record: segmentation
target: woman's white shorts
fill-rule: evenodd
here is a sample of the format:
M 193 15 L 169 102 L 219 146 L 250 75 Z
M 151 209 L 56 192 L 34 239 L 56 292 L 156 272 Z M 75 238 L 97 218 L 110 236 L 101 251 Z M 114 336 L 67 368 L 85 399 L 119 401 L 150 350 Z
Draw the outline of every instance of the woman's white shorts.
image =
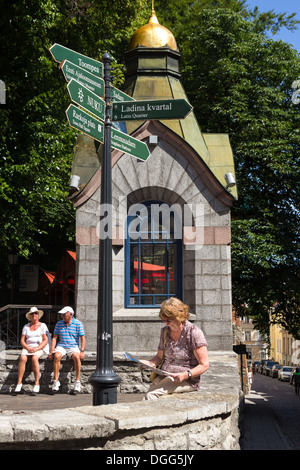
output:
M 23 348 L 21 352 L 21 355 L 31 356 L 35 355 L 39 357 L 40 358 L 44 353 L 44 351 L 43 350 L 39 350 L 34 353 L 29 353 L 27 349 Z

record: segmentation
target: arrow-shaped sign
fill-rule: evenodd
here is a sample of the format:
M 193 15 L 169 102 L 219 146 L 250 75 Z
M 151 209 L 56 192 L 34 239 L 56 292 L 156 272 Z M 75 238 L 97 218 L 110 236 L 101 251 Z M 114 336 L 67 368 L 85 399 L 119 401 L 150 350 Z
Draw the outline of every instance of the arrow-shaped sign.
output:
M 91 137 L 99 142 L 104 143 L 104 123 L 93 117 L 79 108 L 71 104 L 66 111 L 67 118 L 70 126 Z M 112 128 L 111 131 L 111 146 L 116 149 L 142 160 L 146 161 L 150 154 L 147 144 L 139 140 L 132 137 L 131 136 L 116 129 Z
M 97 95 L 78 82 L 76 80 L 72 79 L 67 86 L 72 101 L 79 105 L 88 111 L 92 113 L 103 121 L 105 120 L 105 102 Z
M 54 44 L 49 50 L 55 60 L 61 64 L 61 69 L 65 79 L 68 82 L 73 79 L 80 83 L 103 99 L 105 94 L 104 87 L 104 80 L 101 78 L 103 73 L 103 64 L 100 62 L 78 53 L 58 44 Z M 113 102 L 135 101 L 133 98 L 115 87 L 111 86 L 111 96 Z
M 96 60 L 77 52 L 70 49 L 64 46 L 63 46 L 56 43 L 49 49 L 55 61 L 60 63 L 64 60 L 67 60 L 76 65 L 95 75 L 102 77 L 103 73 L 103 66 L 102 62 Z
M 116 88 L 112 86 L 111 87 L 111 92 L 112 102 L 118 103 L 117 102 L 131 101 L 135 101 L 135 99 L 123 92 Z
M 113 104 L 113 111 L 112 120 L 115 121 L 138 120 L 157 120 L 180 119 L 184 119 L 193 108 L 185 99 L 169 99 L 167 100 L 151 100 L 145 101 L 123 102 Z
M 123 152 L 145 161 L 147 160 L 150 155 L 150 152 L 146 143 L 134 138 L 129 135 L 117 130 L 113 128 L 111 130 L 111 146 L 116 149 L 123 151 Z
M 103 79 L 92 74 L 83 69 L 67 60 L 64 60 L 61 65 L 60 68 L 64 76 L 66 81 L 69 82 L 73 79 L 75 80 L 97 95 L 102 98 L 104 97 L 104 81 Z
M 67 118 L 70 126 L 74 128 L 91 137 L 99 142 L 104 143 L 104 123 L 103 123 L 77 107 L 71 104 L 68 108 L 66 112 Z
M 100 97 L 103 98 L 105 94 L 104 87 L 104 81 L 103 79 L 92 74 L 79 67 L 67 60 L 64 60 L 61 65 L 60 68 L 62 71 L 66 81 L 69 82 L 73 79 L 80 83 L 87 88 Z M 135 101 L 134 99 L 122 91 L 112 86 L 111 87 L 112 102 Z

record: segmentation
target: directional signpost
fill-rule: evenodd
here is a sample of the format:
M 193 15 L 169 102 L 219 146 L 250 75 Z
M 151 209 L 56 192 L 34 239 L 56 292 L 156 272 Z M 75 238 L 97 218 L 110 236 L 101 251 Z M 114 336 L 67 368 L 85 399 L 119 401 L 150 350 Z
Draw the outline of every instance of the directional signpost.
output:
M 193 108 L 184 100 L 137 101 L 115 88 L 111 86 L 110 66 L 111 58 L 106 52 L 103 56 L 103 63 L 90 58 L 58 44 L 54 44 L 50 49 L 51 54 L 60 65 L 65 78 L 68 83 L 68 91 L 73 102 L 80 106 L 70 105 L 66 112 L 67 118 L 70 126 L 104 144 L 101 168 L 101 192 L 100 203 L 103 207 L 112 205 L 111 159 L 111 147 L 145 161 L 149 157 L 150 153 L 147 145 L 127 134 L 112 128 L 112 121 L 119 122 L 130 120 L 150 120 L 183 119 Z M 112 404 L 117 402 L 117 388 L 120 378 L 113 370 L 112 297 L 112 240 L 108 236 L 100 240 L 99 257 L 99 277 L 98 300 L 97 333 L 97 365 L 96 370 L 90 378 L 93 388 L 93 405 Z M 107 226 L 107 234 L 111 234 L 111 227 Z M 111 102 L 113 102 L 113 116 L 111 117 Z M 101 79 L 104 68 L 104 80 Z M 111 220 L 106 223 L 111 224 Z
M 192 107 L 185 99 L 170 99 L 168 100 L 149 100 L 145 101 L 123 102 L 113 104 L 113 111 L 112 120 L 115 121 L 138 120 L 156 120 L 179 119 L 183 119 L 192 111 Z
M 112 312 L 112 239 L 108 236 L 100 240 L 99 255 L 99 273 L 98 296 L 97 340 L 97 366 L 95 372 L 91 375 L 90 380 L 93 386 L 93 406 L 117 403 L 117 386 L 121 379 L 113 370 L 113 335 L 112 331 L 113 327 Z M 110 118 L 110 66 L 111 58 L 106 52 L 103 56 L 104 68 L 105 92 L 105 117 L 104 140 L 104 150 L 102 155 L 101 174 L 101 190 L 100 203 L 102 207 L 111 206 L 112 202 L 111 161 L 111 128 L 112 124 Z M 107 224 L 107 233 L 111 233 L 112 226 L 111 219 Z
M 150 154 L 147 144 L 134 138 L 129 135 L 117 130 L 117 129 L 112 128 L 111 133 L 111 146 L 116 149 L 120 150 L 126 153 L 142 160 L 146 161 Z
M 103 75 L 103 66 L 102 62 L 96 60 L 74 51 L 64 46 L 58 44 L 54 44 L 50 49 L 50 53 L 51 53 L 55 61 L 60 63 L 64 60 L 68 60 L 70 62 L 95 75 L 102 77 Z
M 72 79 L 67 86 L 72 101 L 81 106 L 88 111 L 92 113 L 103 121 L 105 120 L 105 101 L 103 100 L 94 93 L 76 81 Z
M 104 123 L 93 117 L 89 114 L 75 106 L 71 104 L 68 108 L 66 112 L 67 118 L 70 126 L 74 128 L 91 137 L 99 142 L 104 143 Z
M 111 112 L 111 101 L 119 101 L 134 102 L 134 99 L 115 88 L 111 86 L 110 66 L 111 58 L 107 53 L 103 55 L 103 64 L 55 43 L 49 50 L 56 61 L 60 63 L 60 67 L 68 84 L 67 88 L 72 101 L 79 106 L 71 104 L 66 111 L 67 118 L 70 126 L 104 144 L 101 169 L 101 191 L 100 204 L 104 206 L 112 204 L 111 163 L 111 147 L 115 148 L 145 161 L 149 157 L 150 153 L 146 144 L 116 129 L 112 129 Z M 89 379 L 93 386 L 93 405 L 112 404 L 117 402 L 117 388 L 120 378 L 113 370 L 112 297 L 112 241 L 109 236 L 100 240 L 99 255 L 99 277 L 97 331 L 97 366 L 95 371 Z M 107 227 L 107 234 L 111 233 L 111 227 Z M 104 80 L 101 79 L 104 67 Z
M 104 80 L 101 78 L 96 76 L 76 65 L 65 59 L 62 63 L 60 68 L 64 76 L 66 81 L 69 82 L 73 79 L 75 80 L 84 86 L 97 95 L 102 98 L 104 97 Z

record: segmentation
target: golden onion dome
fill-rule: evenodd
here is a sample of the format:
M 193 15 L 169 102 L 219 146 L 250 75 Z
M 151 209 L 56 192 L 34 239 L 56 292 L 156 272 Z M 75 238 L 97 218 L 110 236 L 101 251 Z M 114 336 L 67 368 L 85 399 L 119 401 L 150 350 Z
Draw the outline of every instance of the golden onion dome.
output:
M 147 24 L 138 29 L 133 35 L 130 41 L 129 46 L 129 50 L 135 49 L 139 45 L 146 47 L 157 48 L 167 46 L 171 48 L 169 49 L 177 50 L 177 44 L 174 36 L 168 29 L 161 25 L 160 25 L 153 8 L 151 15 Z

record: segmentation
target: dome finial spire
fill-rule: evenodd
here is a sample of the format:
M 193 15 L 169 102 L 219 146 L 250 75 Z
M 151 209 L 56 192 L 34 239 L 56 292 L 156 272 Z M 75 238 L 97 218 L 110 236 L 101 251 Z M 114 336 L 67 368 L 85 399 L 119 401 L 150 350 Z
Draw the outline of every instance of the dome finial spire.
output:
M 130 41 L 129 46 L 129 50 L 135 49 L 138 46 L 148 47 L 155 48 L 165 47 L 167 46 L 174 50 L 177 50 L 177 46 L 176 41 L 172 33 L 166 28 L 160 24 L 157 18 L 154 8 L 154 0 L 152 0 L 152 8 L 151 15 L 149 19 L 147 24 L 138 29 L 133 35 Z
M 151 15 L 149 19 L 148 23 L 152 24 L 156 23 L 154 24 L 159 24 L 159 21 L 158 21 L 154 7 L 154 0 L 152 0 L 152 6 Z

